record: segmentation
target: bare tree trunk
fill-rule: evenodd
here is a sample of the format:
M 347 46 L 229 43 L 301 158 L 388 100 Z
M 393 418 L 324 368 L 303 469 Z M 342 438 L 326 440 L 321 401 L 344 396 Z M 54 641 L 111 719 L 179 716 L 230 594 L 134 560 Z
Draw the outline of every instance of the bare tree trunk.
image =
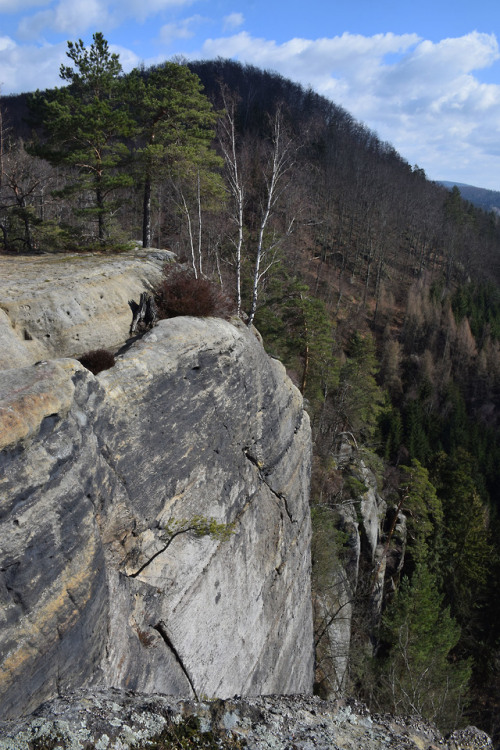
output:
M 230 99 L 223 89 L 222 94 L 226 115 L 219 123 L 219 139 L 225 162 L 226 175 L 228 183 L 228 191 L 233 201 L 234 211 L 232 218 L 237 229 L 236 236 L 233 242 L 235 249 L 236 290 L 237 314 L 240 315 L 242 303 L 241 296 L 241 264 L 244 234 L 244 210 L 245 192 L 241 168 L 237 153 L 236 131 L 235 122 L 236 107 L 234 99 Z
M 191 262 L 195 278 L 198 278 L 198 273 L 196 259 L 194 239 L 193 232 L 192 224 L 190 212 L 184 194 L 182 190 L 180 190 L 180 195 L 182 203 L 182 207 L 186 217 L 191 253 Z
M 256 314 L 261 280 L 275 261 L 272 254 L 279 244 L 282 238 L 274 237 L 270 244 L 265 247 L 265 234 L 268 224 L 283 191 L 283 178 L 293 165 L 292 156 L 292 145 L 283 132 L 283 117 L 280 109 L 278 109 L 274 118 L 273 125 L 272 150 L 266 182 L 266 195 L 260 222 L 253 275 L 252 294 L 251 306 L 248 321 L 248 326 L 252 325 Z M 293 218 L 284 234 L 287 235 L 291 233 L 293 225 Z M 264 260 L 267 267 L 261 268 Z
M 146 177 L 144 188 L 143 205 L 143 222 L 142 243 L 144 248 L 151 248 L 151 201 L 152 185 L 149 173 Z
M 198 253 L 199 273 L 201 277 L 203 275 L 202 264 L 202 219 L 201 200 L 201 196 L 200 175 L 198 170 L 197 181 L 197 187 L 198 221 Z

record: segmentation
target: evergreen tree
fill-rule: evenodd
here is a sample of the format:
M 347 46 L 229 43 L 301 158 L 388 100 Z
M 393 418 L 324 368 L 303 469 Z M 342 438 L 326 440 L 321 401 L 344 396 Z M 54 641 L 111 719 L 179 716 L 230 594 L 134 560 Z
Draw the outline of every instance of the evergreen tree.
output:
M 183 210 L 187 209 L 185 190 L 181 183 L 188 181 L 198 195 L 221 191 L 220 179 L 214 169 L 222 164 L 210 147 L 215 135 L 214 129 L 217 118 L 217 114 L 204 94 L 199 78 L 185 65 L 168 62 L 145 73 L 138 70 L 133 71 L 130 80 L 130 88 L 135 104 L 134 109 L 138 124 L 140 146 L 137 153 L 140 162 L 144 187 L 143 202 L 143 247 L 151 246 L 151 207 L 152 191 L 156 181 L 167 174 L 175 178 Z M 193 263 L 195 274 L 198 268 Z
M 442 730 L 454 729 L 460 718 L 471 670 L 469 661 L 450 660 L 450 654 L 460 639 L 460 628 L 450 614 L 449 608 L 443 607 L 443 597 L 439 593 L 435 577 L 423 563 L 418 563 L 412 578 L 405 577 L 383 619 L 381 635 L 387 649 L 387 654 L 380 669 L 381 703 L 384 708 L 390 706 L 393 713 L 415 713 L 431 721 L 435 721 Z
M 120 77 L 121 65 L 117 54 L 112 53 L 101 32 L 93 34 L 93 42 L 88 50 L 80 39 L 77 43 L 68 42 L 68 54 L 73 66 L 60 66 L 60 77 L 70 85 L 43 94 L 37 93 L 31 105 L 35 116 L 41 120 L 47 139 L 35 145 L 31 150 L 54 165 L 64 165 L 70 168 L 69 182 L 64 194 L 81 196 L 84 205 L 80 210 L 84 216 L 95 218 L 97 224 L 97 235 L 101 245 L 105 244 L 110 231 L 109 225 L 112 207 L 111 196 L 118 190 L 132 184 L 132 177 L 120 171 L 129 157 L 129 150 L 124 141 L 133 131 L 133 122 L 122 104 L 124 98 L 124 81 Z M 92 204 L 87 205 L 87 194 L 93 195 Z
M 487 511 L 481 500 L 473 479 L 474 471 L 472 457 L 462 449 L 458 449 L 452 458 L 442 454 L 437 457 L 433 469 L 433 475 L 438 493 L 442 500 L 444 515 L 444 535 L 443 574 L 446 594 L 454 614 L 470 635 L 478 626 L 479 609 L 484 603 L 485 589 L 488 579 L 492 555 L 492 549 L 488 537 L 488 516 Z
M 338 409 L 342 415 L 345 429 L 359 436 L 364 440 L 373 440 L 379 417 L 384 407 L 384 396 L 382 390 L 377 384 L 375 376 L 378 372 L 378 365 L 373 338 L 370 334 L 362 335 L 357 332 L 351 338 L 348 348 L 346 361 L 342 368 L 340 375 L 340 383 L 337 396 L 336 403 Z
M 415 458 L 409 466 L 401 466 L 402 475 L 400 491 L 403 502 L 402 510 L 406 514 L 408 535 L 408 554 L 414 564 L 425 563 L 433 573 L 437 571 L 440 553 L 443 518 L 443 511 L 441 502 L 436 493 L 435 488 L 429 479 L 428 471 Z

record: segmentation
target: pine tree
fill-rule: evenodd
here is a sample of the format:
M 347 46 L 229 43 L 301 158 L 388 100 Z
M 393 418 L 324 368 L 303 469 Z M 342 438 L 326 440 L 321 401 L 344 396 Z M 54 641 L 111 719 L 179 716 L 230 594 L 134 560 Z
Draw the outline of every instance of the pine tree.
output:
M 384 405 L 384 396 L 382 390 L 377 384 L 375 376 L 378 372 L 378 365 L 373 338 L 370 334 L 362 335 L 357 332 L 350 339 L 348 350 L 348 357 L 341 371 L 337 400 L 337 409 L 341 412 L 345 427 L 343 428 L 366 440 L 373 439 L 379 418 Z
M 420 464 L 418 460 L 414 459 L 410 466 L 402 466 L 400 492 L 403 503 L 402 509 L 406 516 L 408 535 L 408 554 L 414 564 L 425 563 L 434 573 L 437 569 L 441 544 L 443 517 L 443 511 L 441 501 L 437 496 L 435 488 L 429 479 L 428 471 Z
M 84 201 L 79 213 L 97 222 L 97 238 L 103 246 L 110 234 L 110 222 L 113 205 L 110 197 L 120 189 L 132 185 L 132 177 L 121 170 L 131 154 L 124 140 L 133 133 L 133 122 L 122 104 L 124 98 L 124 83 L 120 77 L 121 65 L 117 54 L 111 52 L 101 32 L 93 34 L 93 44 L 87 50 L 81 39 L 76 43 L 68 42 L 68 54 L 73 66 L 61 66 L 60 77 L 70 85 L 34 97 L 31 106 L 35 117 L 40 119 L 47 138 L 33 146 L 32 152 L 55 165 L 64 165 L 70 168 L 69 181 L 64 194 L 78 196 Z M 89 192 L 93 197 L 91 204 L 87 205 L 86 196 Z
M 182 208 L 187 211 L 185 182 L 190 182 L 192 191 L 202 184 L 204 194 L 222 191 L 220 180 L 214 170 L 222 164 L 210 147 L 215 135 L 214 129 L 217 115 L 204 93 L 199 78 L 185 65 L 168 62 L 145 73 L 135 69 L 130 78 L 130 91 L 134 100 L 134 110 L 138 125 L 140 146 L 135 154 L 140 162 L 144 188 L 143 199 L 143 247 L 151 246 L 151 199 L 155 182 L 166 174 L 175 179 Z M 197 275 L 197 264 L 193 262 L 194 271 Z
M 450 614 L 449 608 L 443 607 L 443 596 L 439 594 L 435 577 L 423 563 L 419 563 L 411 579 L 405 577 L 384 617 L 381 635 L 387 649 L 387 655 L 380 670 L 380 700 L 383 707 L 390 707 L 393 713 L 415 713 L 431 721 L 435 721 L 442 730 L 450 730 L 456 726 L 462 711 L 471 668 L 469 661 L 450 660 L 450 654 L 460 639 L 460 628 Z
M 469 632 L 473 631 L 478 618 L 478 609 L 484 602 L 484 596 L 492 555 L 492 549 L 488 537 L 488 513 L 482 502 L 473 479 L 474 471 L 472 457 L 462 449 L 458 449 L 453 457 L 441 455 L 436 458 L 433 474 L 438 493 L 442 500 L 444 516 L 444 535 L 443 574 L 447 598 L 454 614 Z

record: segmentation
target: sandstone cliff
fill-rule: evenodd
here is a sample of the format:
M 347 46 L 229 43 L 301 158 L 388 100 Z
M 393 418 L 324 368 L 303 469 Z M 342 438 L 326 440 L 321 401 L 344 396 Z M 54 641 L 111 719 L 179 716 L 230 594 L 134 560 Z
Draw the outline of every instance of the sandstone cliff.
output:
M 317 688 L 323 697 L 334 699 L 345 697 L 348 673 L 354 659 L 360 658 L 356 650 L 369 658 L 371 647 L 368 641 L 360 640 L 362 628 L 358 628 L 357 639 L 353 644 L 353 631 L 356 620 L 377 622 L 381 614 L 383 599 L 391 589 L 392 580 L 403 564 L 406 542 L 406 520 L 403 514 L 399 513 L 390 545 L 386 539 L 386 529 L 391 526 L 396 507 L 386 502 L 379 492 L 380 482 L 369 462 L 376 462 L 376 457 L 368 451 L 358 448 L 345 436 L 332 458 L 333 472 L 340 480 L 341 489 L 330 507 L 320 506 L 313 509 L 317 514 L 315 528 L 313 583 L 316 649 L 316 674 Z M 372 579 L 368 578 L 366 571 L 370 572 Z
M 270 693 L 311 692 L 313 649 L 310 585 L 308 486 L 310 463 L 310 428 L 300 395 L 279 363 L 267 357 L 258 338 L 242 324 L 212 319 L 179 318 L 162 322 L 118 358 L 115 367 L 95 377 L 73 359 L 58 359 L 0 372 L 0 621 L 0 715 L 7 719 L 32 710 L 47 698 L 86 685 L 95 684 L 191 697 Z M 182 522 L 198 516 L 234 526 L 226 541 L 185 531 Z M 181 532 L 174 537 L 165 527 L 173 521 Z

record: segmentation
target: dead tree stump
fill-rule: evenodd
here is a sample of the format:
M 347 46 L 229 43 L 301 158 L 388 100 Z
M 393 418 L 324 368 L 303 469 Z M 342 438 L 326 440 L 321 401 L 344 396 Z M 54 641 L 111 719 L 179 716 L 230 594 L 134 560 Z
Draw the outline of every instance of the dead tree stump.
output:
M 130 328 L 130 335 L 147 331 L 155 325 L 158 319 L 156 307 L 153 296 L 146 292 L 142 292 L 140 296 L 139 304 L 132 300 L 128 303 L 133 315 L 132 322 Z

